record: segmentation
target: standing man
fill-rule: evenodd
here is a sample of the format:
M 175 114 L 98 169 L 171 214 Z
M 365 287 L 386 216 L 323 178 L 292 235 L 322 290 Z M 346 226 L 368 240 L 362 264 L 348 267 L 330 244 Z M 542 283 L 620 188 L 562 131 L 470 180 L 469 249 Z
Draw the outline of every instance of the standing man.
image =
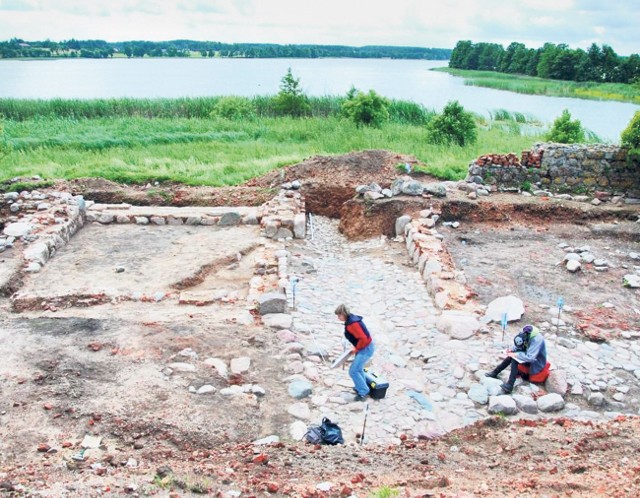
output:
M 364 401 L 370 391 L 365 379 L 364 367 L 374 354 L 374 345 L 370 333 L 362 320 L 362 317 L 351 313 L 346 305 L 342 304 L 336 308 L 335 313 L 340 321 L 344 322 L 344 336 L 353 346 L 352 352 L 355 356 L 349 369 L 349 374 L 354 383 L 354 389 L 357 393 L 353 401 Z
M 514 347 L 506 350 L 506 358 L 493 370 L 485 374 L 485 376 L 497 379 L 499 374 L 509 366 L 511 367 L 508 381 L 500 386 L 503 392 L 507 394 L 511 393 L 517 376 L 521 375 L 525 380 L 529 380 L 533 382 L 544 382 L 548 374 L 550 365 L 547 361 L 546 348 L 544 339 L 539 329 L 531 325 L 526 325 L 518 335 L 514 339 Z

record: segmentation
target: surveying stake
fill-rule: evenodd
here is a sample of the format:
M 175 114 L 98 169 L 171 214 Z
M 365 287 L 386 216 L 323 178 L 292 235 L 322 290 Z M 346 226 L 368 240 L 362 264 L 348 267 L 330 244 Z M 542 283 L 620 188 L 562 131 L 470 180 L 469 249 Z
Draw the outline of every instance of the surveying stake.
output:
M 292 276 L 290 280 L 291 280 L 292 286 L 292 307 L 293 311 L 297 311 L 296 306 L 296 290 L 299 279 L 296 277 Z
M 562 310 L 564 305 L 564 301 L 562 296 L 560 297 L 559 297 L 557 301 L 558 312 L 557 325 L 556 323 L 557 330 L 559 330 L 560 318 Z
M 364 420 L 363 427 L 360 440 L 360 445 L 361 447 L 364 443 L 365 434 L 367 418 L 368 410 L 368 402 L 365 403 L 364 414 Z
M 501 322 L 502 332 L 502 342 L 504 342 L 504 338 L 505 332 L 507 325 L 507 314 L 506 312 L 502 314 Z

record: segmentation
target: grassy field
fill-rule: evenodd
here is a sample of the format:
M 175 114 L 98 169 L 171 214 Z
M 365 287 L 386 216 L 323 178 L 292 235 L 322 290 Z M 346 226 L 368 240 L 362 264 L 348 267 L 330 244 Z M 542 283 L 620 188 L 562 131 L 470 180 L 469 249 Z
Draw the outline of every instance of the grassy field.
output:
M 527 123 L 523 117 L 496 111 L 499 120 L 488 122 L 479 119 L 480 128 L 478 144 L 465 147 L 432 145 L 427 143 L 424 124 L 408 124 L 396 119 L 380 128 L 360 127 L 334 113 L 308 118 L 264 117 L 236 120 L 214 117 L 145 117 L 113 112 L 111 117 L 61 117 L 63 112 L 39 113 L 33 109 L 16 119 L 4 119 L 4 136 L 12 151 L 0 160 L 0 181 L 19 176 L 38 175 L 46 179 L 61 178 L 98 177 L 129 183 L 145 183 L 151 181 L 173 181 L 191 185 L 207 185 L 212 186 L 235 185 L 279 167 L 295 164 L 312 155 L 333 155 L 368 149 L 384 149 L 413 156 L 427 164 L 427 172 L 444 179 L 465 178 L 469 161 L 484 153 L 520 152 L 541 139 L 542 130 L 524 135 L 520 132 Z
M 527 94 L 578 98 L 596 100 L 612 100 L 640 104 L 640 86 L 634 85 L 613 83 L 577 82 L 546 79 L 534 77 L 487 71 L 479 71 L 444 68 L 434 68 L 433 70 L 445 72 L 458 77 L 464 77 L 466 85 L 484 87 L 513 92 Z

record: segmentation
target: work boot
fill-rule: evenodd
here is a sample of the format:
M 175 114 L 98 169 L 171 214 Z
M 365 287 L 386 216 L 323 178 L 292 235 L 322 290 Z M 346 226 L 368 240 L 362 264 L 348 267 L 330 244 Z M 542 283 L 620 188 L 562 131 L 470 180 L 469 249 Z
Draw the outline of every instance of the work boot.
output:
M 367 397 L 369 395 L 365 395 L 363 396 L 359 394 L 357 394 L 354 399 L 354 401 L 359 402 L 364 401 Z
M 502 383 L 500 387 L 502 391 L 506 394 L 510 394 L 513 390 L 514 386 L 511 384 L 506 383 Z
M 491 378 L 497 379 L 498 378 L 498 374 L 494 371 L 489 372 L 485 373 L 485 376 Z

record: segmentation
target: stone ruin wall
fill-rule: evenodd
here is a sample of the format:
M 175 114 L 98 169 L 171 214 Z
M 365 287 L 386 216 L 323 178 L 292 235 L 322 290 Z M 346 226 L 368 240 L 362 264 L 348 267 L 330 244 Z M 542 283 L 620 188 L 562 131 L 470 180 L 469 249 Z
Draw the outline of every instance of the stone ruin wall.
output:
M 220 207 L 195 207 L 191 208 L 150 206 L 134 206 L 127 204 L 100 204 L 66 192 L 41 192 L 35 191 L 11 192 L 0 194 L 0 254 L 5 252 L 14 263 L 5 271 L 0 273 L 0 296 L 11 296 L 22 284 L 24 273 L 38 273 L 52 257 L 67 244 L 76 232 L 90 222 L 98 225 L 121 224 L 146 225 L 200 225 L 226 227 L 241 225 L 260 225 L 260 236 L 275 243 L 292 238 L 304 238 L 306 234 L 306 217 L 304 196 L 295 189 L 282 189 L 273 199 L 256 208 Z M 282 288 L 287 285 L 287 273 L 280 256 L 276 254 L 279 280 L 273 287 Z M 266 287 L 262 281 L 259 286 Z
M 467 180 L 476 183 L 494 185 L 500 190 L 520 190 L 530 184 L 533 190 L 542 189 L 557 193 L 582 194 L 594 194 L 598 192 L 605 192 L 611 195 L 623 195 L 628 198 L 640 199 L 640 162 L 627 162 L 627 150 L 618 146 L 595 144 L 591 145 L 546 143 L 536 143 L 530 151 L 523 151 L 520 159 L 514 154 L 491 154 L 481 156 L 470 164 Z

